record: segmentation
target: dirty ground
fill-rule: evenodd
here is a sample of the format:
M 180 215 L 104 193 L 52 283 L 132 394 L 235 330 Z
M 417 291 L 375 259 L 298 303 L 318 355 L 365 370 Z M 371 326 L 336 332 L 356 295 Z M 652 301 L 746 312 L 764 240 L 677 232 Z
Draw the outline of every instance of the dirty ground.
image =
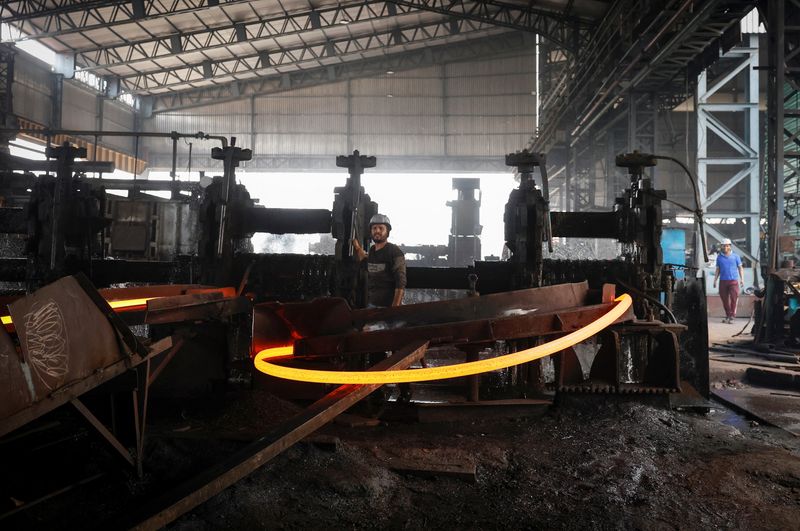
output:
M 454 413 L 454 422 L 418 422 L 410 420 L 413 407 L 397 404 L 387 409 L 394 421 L 371 422 L 354 415 L 328 426 L 241 481 L 167 526 L 177 530 L 254 529 L 541 529 L 800 529 L 800 440 L 785 431 L 749 420 L 716 403 L 709 412 L 675 411 L 641 397 L 623 400 L 594 395 L 574 398 L 557 407 L 530 405 L 525 415 L 518 415 L 521 408 L 500 406 L 495 414 L 472 417 L 463 410 Z M 69 529 L 107 520 L 214 463 L 302 408 L 262 391 L 234 393 L 219 400 L 153 416 L 148 442 L 145 478 L 139 479 L 109 458 L 93 463 L 89 471 L 105 473 L 99 479 L 0 523 L 5 529 Z M 107 451 L 100 444 L 91 446 L 93 459 Z
M 424 528 L 534 528 L 647 529 L 700 528 L 797 529 L 800 512 L 800 443 L 785 432 L 751 423 L 719 407 L 707 415 L 676 412 L 635 402 L 607 402 L 598 397 L 543 412 L 538 418 L 482 420 L 432 424 L 394 424 L 350 429 L 333 424 L 323 431 L 325 444 L 299 444 L 267 466 L 170 525 L 179 530 L 274 528 L 278 529 L 359 528 L 419 529 Z

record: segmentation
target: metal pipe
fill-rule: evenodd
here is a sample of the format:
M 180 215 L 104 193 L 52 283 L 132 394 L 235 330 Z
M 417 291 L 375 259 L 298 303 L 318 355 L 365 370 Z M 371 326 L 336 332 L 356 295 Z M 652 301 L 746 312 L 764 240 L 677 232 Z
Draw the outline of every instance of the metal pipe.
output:
M 670 156 L 652 155 L 657 159 L 668 160 L 678 164 L 686 173 L 692 185 L 696 207 L 694 213 L 698 223 L 704 260 L 708 262 L 707 246 L 703 217 L 703 213 L 699 196 L 699 188 L 696 180 L 687 166 L 683 162 L 676 158 Z
M 174 131 L 169 133 L 155 132 L 134 132 L 112 131 L 77 130 L 59 129 L 52 129 L 44 128 L 40 129 L 32 128 L 0 128 L 0 134 L 12 134 L 19 133 L 44 135 L 51 137 L 56 135 L 79 136 L 92 136 L 97 135 L 106 136 L 129 137 L 170 138 L 193 138 L 207 140 L 219 140 L 223 148 L 228 147 L 228 142 L 226 137 L 218 135 L 209 135 L 201 131 L 193 134 L 179 133 Z

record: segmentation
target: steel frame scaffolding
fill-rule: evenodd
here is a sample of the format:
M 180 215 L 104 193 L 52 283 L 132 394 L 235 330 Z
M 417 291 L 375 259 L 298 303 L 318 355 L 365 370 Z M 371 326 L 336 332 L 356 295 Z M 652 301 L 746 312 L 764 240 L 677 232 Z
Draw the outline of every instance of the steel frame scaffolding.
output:
M 704 224 L 706 233 L 717 241 L 730 237 L 737 252 L 750 261 L 750 266 L 757 271 L 759 262 L 760 179 L 759 154 L 760 146 L 759 123 L 759 50 L 758 35 L 748 35 L 743 43 L 724 54 L 718 66 L 728 66 L 713 79 L 709 81 L 709 71 L 705 70 L 698 77 L 696 93 L 697 143 L 697 175 L 701 208 L 707 216 L 742 219 L 747 223 L 747 237 L 744 245 L 737 243 L 734 234 L 726 233 L 723 225 L 715 226 Z M 717 101 L 728 86 L 738 81 L 742 84 L 743 101 L 725 102 Z M 726 200 L 736 202 L 737 188 L 741 189 L 742 182 L 746 190 L 746 208 L 714 208 L 717 203 Z M 713 138 L 723 141 L 726 150 L 735 154 L 725 156 L 709 154 L 709 141 Z M 726 177 L 718 186 L 710 187 L 709 170 L 713 173 L 724 173 Z M 721 119 L 722 112 L 727 119 Z

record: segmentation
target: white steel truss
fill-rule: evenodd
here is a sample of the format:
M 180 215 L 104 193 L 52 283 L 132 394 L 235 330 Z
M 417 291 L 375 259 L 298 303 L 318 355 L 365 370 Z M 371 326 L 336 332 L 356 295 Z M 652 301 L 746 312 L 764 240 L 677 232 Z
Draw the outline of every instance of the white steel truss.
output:
M 718 241 L 729 237 L 733 242 L 733 248 L 750 261 L 750 266 L 758 270 L 759 259 L 760 181 L 759 158 L 759 118 L 758 35 L 746 35 L 742 44 L 721 55 L 725 59 L 733 59 L 730 69 L 715 78 L 709 87 L 708 71 L 703 71 L 698 77 L 696 97 L 697 129 L 697 175 L 701 207 L 707 218 L 737 218 L 747 223 L 747 236 L 744 243 L 737 244 L 733 234 L 726 234 L 725 225 L 712 226 L 705 224 L 706 234 Z M 718 203 L 725 199 L 732 200 L 735 189 L 741 190 L 741 182 L 746 183 L 746 208 L 742 211 L 731 212 L 732 208 L 718 208 Z M 743 97 L 736 101 L 723 101 L 730 98 L 718 97 L 727 85 L 738 77 L 743 85 Z M 709 140 L 713 137 L 720 140 L 736 155 L 730 156 L 709 156 Z M 729 177 L 713 190 L 709 188 L 709 171 L 710 167 L 718 174 L 722 171 Z M 720 120 L 720 113 L 725 113 L 731 120 Z M 725 123 L 738 125 L 733 128 Z

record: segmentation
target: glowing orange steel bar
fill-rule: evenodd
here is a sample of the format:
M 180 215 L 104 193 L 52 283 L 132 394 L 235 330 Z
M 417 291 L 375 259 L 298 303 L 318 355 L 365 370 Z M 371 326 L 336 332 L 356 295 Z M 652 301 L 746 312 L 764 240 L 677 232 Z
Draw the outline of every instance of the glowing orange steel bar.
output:
M 144 298 L 124 300 L 120 300 L 108 301 L 108 303 L 112 309 L 119 310 L 129 309 L 134 307 L 143 306 L 147 306 L 147 301 L 162 298 L 160 297 L 150 297 L 148 298 Z
M 138 307 L 146 307 L 147 301 L 162 298 L 160 297 L 150 297 L 148 298 L 143 298 L 123 300 L 108 301 L 109 306 L 114 310 L 121 311 L 129 310 Z M 13 324 L 11 316 L 0 316 L 0 322 L 3 325 L 9 325 Z
M 285 367 L 266 361 L 268 359 L 286 355 L 290 347 L 282 347 L 262 350 L 256 356 L 254 362 L 256 368 L 262 372 L 280 378 L 319 383 L 342 384 L 373 384 L 418 382 L 466 376 L 492 371 L 532 361 L 562 351 L 595 335 L 613 323 L 626 312 L 632 303 L 631 296 L 624 294 L 615 299 L 616 304 L 604 315 L 588 325 L 569 334 L 544 344 L 525 350 L 490 359 L 447 366 L 407 370 L 394 370 L 378 372 L 362 371 L 333 371 L 313 370 Z

